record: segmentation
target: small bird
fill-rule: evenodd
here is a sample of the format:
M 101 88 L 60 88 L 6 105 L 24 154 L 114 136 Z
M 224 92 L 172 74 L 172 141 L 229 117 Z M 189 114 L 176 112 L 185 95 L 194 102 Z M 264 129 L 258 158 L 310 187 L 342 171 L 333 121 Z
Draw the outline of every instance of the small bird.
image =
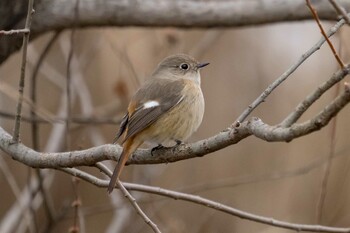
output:
M 115 141 L 123 135 L 123 140 L 122 142 L 123 150 L 114 171 L 109 184 L 108 193 L 112 192 L 124 166 L 129 157 L 139 146 L 145 142 L 150 142 L 158 144 L 154 149 L 162 146 L 162 143 L 174 140 L 178 144 L 190 137 L 192 133 L 196 131 L 202 122 L 204 111 L 204 99 L 200 85 L 201 79 L 199 70 L 210 63 L 200 63 L 188 55 L 182 54 L 168 56 L 160 63 L 151 76 L 137 91 L 132 98 L 128 106 L 127 113 L 123 118 L 118 132 Z

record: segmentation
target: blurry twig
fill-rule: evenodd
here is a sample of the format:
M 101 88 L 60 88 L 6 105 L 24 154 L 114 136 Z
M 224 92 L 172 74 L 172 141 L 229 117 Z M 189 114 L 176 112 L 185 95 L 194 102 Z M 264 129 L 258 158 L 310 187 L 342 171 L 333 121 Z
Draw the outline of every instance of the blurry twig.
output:
M 72 116 L 71 119 L 72 119 L 71 123 L 82 124 L 109 124 L 116 125 L 120 123 L 120 119 L 116 119 L 109 117 L 98 117 L 90 116 L 92 117 L 76 116 Z M 43 118 L 39 117 L 32 117 L 22 116 L 22 121 L 30 123 L 34 122 L 48 124 L 65 124 L 66 118 L 67 117 L 59 117 L 59 116 L 51 118 L 49 121 Z M 6 112 L 0 111 L 0 117 L 4 118 L 13 119 L 15 118 L 15 114 L 10 113 Z
M 333 162 L 333 158 L 335 157 L 336 142 L 337 122 L 337 117 L 335 117 L 331 124 L 330 145 L 330 149 L 328 159 L 326 164 L 325 171 L 323 175 L 322 182 L 319 199 L 317 204 L 316 211 L 316 219 L 318 223 L 321 223 L 323 214 L 325 199 L 326 201 L 328 183 L 330 175 Z M 334 97 L 336 97 L 340 92 L 340 87 L 339 82 L 334 93 Z
M 33 103 L 30 99 L 25 96 L 23 96 L 23 103 L 30 107 L 31 109 L 35 109 L 34 110 L 39 117 L 48 121 L 51 122 L 50 118 L 54 118 L 54 115 L 48 111 L 33 104 Z M 4 93 L 9 98 L 14 100 L 19 97 L 18 93 L 8 84 L 4 83 L 1 83 L 0 88 L 0 92 Z M 14 115 L 15 117 L 17 116 L 15 115 Z M 21 117 L 22 119 L 22 114 Z
M 32 107 L 37 105 L 37 82 L 38 72 L 45 58 L 56 40 L 60 34 L 61 31 L 57 31 L 50 39 L 48 43 L 47 43 L 36 64 L 33 71 L 30 82 L 31 86 L 30 90 L 31 92 L 31 99 L 33 103 L 31 107 L 30 115 L 32 119 L 36 117 L 36 110 Z M 43 199 L 43 203 L 48 219 L 48 224 L 47 229 L 51 229 L 51 226 L 54 224 L 55 216 L 53 205 L 50 197 L 44 186 L 43 177 L 40 169 L 35 169 L 36 174 L 38 179 L 40 192 L 42 193 Z M 33 150 L 40 150 L 39 145 L 40 145 L 39 138 L 39 126 L 37 121 L 31 121 Z M 23 120 L 23 115 L 22 118 Z
M 79 215 L 79 209 L 81 205 L 81 202 L 78 191 L 79 178 L 75 177 L 73 177 L 72 180 L 73 188 L 75 199 L 72 204 L 72 206 L 74 209 L 74 214 L 73 225 L 69 230 L 70 233 L 76 233 L 80 232 L 79 227 L 78 221 Z
M 223 30 L 210 30 L 203 35 L 200 41 L 196 44 L 194 46 L 189 52 L 189 54 L 196 58 L 201 58 L 206 51 L 211 48 L 211 45 L 221 37 L 224 32 Z
M 0 156 L 0 170 L 3 174 L 7 181 L 18 203 L 22 213 L 24 213 L 24 218 L 28 226 L 29 232 L 36 232 L 36 227 L 33 220 L 35 217 L 33 216 L 33 212 L 29 211 L 28 207 L 27 209 L 23 202 L 22 204 L 20 197 L 21 195 L 21 191 L 11 170 L 7 165 L 6 161 L 4 160 L 2 156 Z
M 306 3 L 312 14 L 320 30 L 322 35 L 323 35 L 327 42 L 335 57 L 341 68 L 344 68 L 344 64 L 340 57 L 338 55 L 333 45 L 329 39 L 328 36 L 324 30 L 319 18 L 317 12 L 313 6 L 312 5 L 310 1 L 311 0 L 306 0 Z
M 176 200 L 181 200 L 193 203 L 207 207 L 234 216 L 244 219 L 276 227 L 294 230 L 299 231 L 322 232 L 350 232 L 350 228 L 341 228 L 324 226 L 318 225 L 298 224 L 277 220 L 275 219 L 254 214 L 230 207 L 221 203 L 217 202 L 195 195 L 188 194 L 171 190 L 158 187 L 123 182 L 124 187 L 129 190 L 144 192 L 172 198 Z M 82 179 L 99 187 L 107 187 L 109 182 L 108 180 L 103 180 L 89 174 L 80 170 L 73 168 L 58 168 L 62 171 L 74 176 L 76 176 Z
M 28 3 L 28 7 L 26 20 L 25 25 L 25 29 L 29 30 L 28 32 L 23 35 L 22 55 L 21 74 L 19 84 L 19 96 L 17 104 L 16 111 L 15 125 L 13 131 L 13 143 L 18 143 L 20 135 L 20 128 L 22 109 L 23 96 L 25 81 L 26 62 L 27 58 L 27 47 L 29 40 L 31 22 L 32 18 L 32 14 L 34 13 L 33 4 L 34 4 L 34 0 L 29 0 Z
M 30 80 L 31 88 L 30 87 L 31 95 L 31 100 L 33 104 L 31 107 L 30 115 L 33 120 L 36 116 L 36 113 L 34 108 L 32 107 L 37 105 L 37 79 L 39 70 L 44 60 L 54 43 L 57 39 L 61 32 L 62 31 L 58 31 L 50 38 L 49 42 L 46 45 L 43 51 L 39 57 L 37 62 L 36 63 Z M 38 150 L 39 144 L 39 137 L 38 135 L 39 131 L 38 127 L 38 123 L 37 121 L 31 121 L 33 148 L 34 150 Z
M 115 53 L 117 57 L 119 57 L 122 63 L 128 67 L 131 74 L 131 77 L 130 77 L 135 88 L 139 88 L 141 82 L 135 68 L 128 55 L 125 49 L 120 49 L 113 43 L 112 43 L 110 39 L 108 44 L 111 46 L 113 52 Z
M 74 10 L 74 23 L 71 31 L 70 38 L 70 44 L 67 61 L 66 85 L 66 94 L 67 106 L 66 104 L 67 110 L 66 131 L 66 148 L 69 150 L 71 147 L 70 128 L 71 122 L 72 102 L 71 93 L 72 79 L 71 68 L 72 64 L 72 60 L 74 53 L 76 27 L 78 23 L 79 15 L 79 4 L 80 0 L 76 0 Z
M 23 189 L 16 201 L 0 220 L 0 233 L 11 233 L 16 231 L 19 227 L 23 226 L 23 221 L 26 221 L 26 218 L 23 216 L 29 208 L 29 206 L 33 206 L 37 210 L 42 200 L 39 190 L 39 184 L 37 178 L 33 175 L 30 182 Z M 44 173 L 44 181 L 46 185 L 49 183 L 51 184 L 53 180 L 52 172 L 45 170 Z M 35 197 L 32 202 L 30 196 L 34 196 Z M 27 225 L 25 222 L 25 226 Z M 35 231 L 30 231 L 33 232 Z
M 66 125 L 66 149 L 70 149 L 71 140 L 70 136 L 71 118 L 71 111 L 72 111 L 71 107 L 72 103 L 71 92 L 72 79 L 71 74 L 71 63 L 74 51 L 74 41 L 75 29 L 73 28 L 71 32 L 70 41 L 70 47 L 68 55 L 67 64 L 66 83 L 66 97 L 67 103 L 66 108 L 67 106 Z
M 338 14 L 342 16 L 345 20 L 347 23 L 348 24 L 350 25 L 350 18 L 347 14 L 346 10 L 335 1 L 337 0 L 329 0 L 329 1 L 336 10 Z

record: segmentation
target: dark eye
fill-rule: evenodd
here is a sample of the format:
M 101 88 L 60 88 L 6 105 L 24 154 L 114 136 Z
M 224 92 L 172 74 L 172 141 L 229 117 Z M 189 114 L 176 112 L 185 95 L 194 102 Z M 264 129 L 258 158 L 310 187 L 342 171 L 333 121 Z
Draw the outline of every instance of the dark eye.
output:
M 189 65 L 185 63 L 184 63 L 180 65 L 180 68 L 184 70 L 187 70 L 189 67 Z

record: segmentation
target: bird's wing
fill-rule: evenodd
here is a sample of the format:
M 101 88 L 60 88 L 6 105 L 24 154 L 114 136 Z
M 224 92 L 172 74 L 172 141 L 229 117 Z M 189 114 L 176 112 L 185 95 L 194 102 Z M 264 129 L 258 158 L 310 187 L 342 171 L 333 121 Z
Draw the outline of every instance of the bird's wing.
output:
M 180 103 L 183 99 L 182 91 L 184 87 L 185 83 L 183 80 L 155 79 L 158 81 L 154 81 L 148 82 L 136 92 L 135 96 L 132 99 L 129 106 L 129 111 L 126 117 L 124 117 L 120 129 L 119 136 L 125 131 L 126 134 L 124 138 L 123 143 L 128 139 L 138 133 L 145 129 L 160 118 L 162 115 Z

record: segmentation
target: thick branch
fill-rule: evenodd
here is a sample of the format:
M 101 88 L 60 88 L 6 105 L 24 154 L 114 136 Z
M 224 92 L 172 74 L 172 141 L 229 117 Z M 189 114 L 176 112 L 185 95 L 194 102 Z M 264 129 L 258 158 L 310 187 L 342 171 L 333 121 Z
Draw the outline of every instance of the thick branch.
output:
M 263 0 L 241 1 L 206 1 L 184 0 L 172 1 L 174 0 L 146 0 L 125 1 L 106 0 L 102 1 L 96 0 L 85 0 L 80 2 L 79 7 L 79 19 L 76 23 L 74 14 L 76 5 L 75 1 L 67 0 L 43 0 L 36 6 L 36 12 L 31 29 L 32 35 L 34 37 L 48 31 L 71 28 L 73 25 L 80 27 L 118 26 L 177 27 L 189 28 L 196 27 L 204 28 L 217 27 L 234 27 L 304 20 L 312 18 L 303 0 Z M 321 19 L 330 20 L 337 20 L 337 14 L 331 5 L 326 1 L 317 1 L 314 5 L 318 12 Z M 0 53 L 0 64 L 7 59 L 7 58 L 16 48 L 8 48 Z M 5 39 L 0 42 L 0 47 L 11 47 L 15 38 Z M 342 0 L 338 2 L 346 11 L 350 11 L 350 1 Z M 9 29 L 24 27 L 24 19 Z
M 244 26 L 289 21 L 312 19 L 308 11 L 303 0 L 265 0 L 243 1 L 206 1 L 184 0 L 175 1 L 171 0 L 147 0 L 124 1 L 106 0 L 102 1 L 90 0 L 84 0 L 79 5 L 79 20 L 78 24 L 80 27 L 101 26 L 153 26 L 162 27 L 166 26 L 187 27 L 223 27 Z M 74 11 L 75 7 L 75 1 L 67 0 L 43 0 L 37 9 L 38 15 L 35 21 L 35 28 L 32 29 L 39 32 L 55 29 L 60 29 L 70 27 L 75 23 Z M 317 1 L 314 5 L 322 19 L 333 20 L 337 20 L 337 16 L 332 6 L 326 1 Z M 348 11 L 350 11 L 350 2 L 344 0 L 338 2 Z

